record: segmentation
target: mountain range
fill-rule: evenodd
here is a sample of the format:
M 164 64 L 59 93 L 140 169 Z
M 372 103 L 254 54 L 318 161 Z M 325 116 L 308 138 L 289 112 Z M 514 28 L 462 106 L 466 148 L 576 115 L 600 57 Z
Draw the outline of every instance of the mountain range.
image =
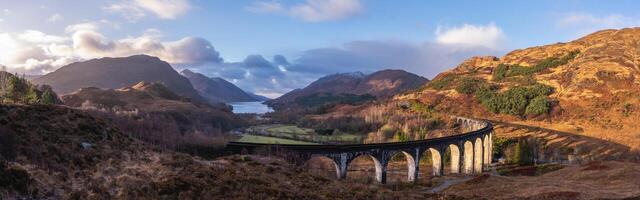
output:
M 192 86 L 188 79 L 182 76 L 172 68 L 170 64 L 155 57 L 144 55 L 135 55 L 127 57 L 111 58 L 108 57 L 73 63 L 62 67 L 53 72 L 32 80 L 36 84 L 46 84 L 52 86 L 55 91 L 60 94 L 68 94 L 82 88 L 93 87 L 108 89 L 115 89 L 130 86 L 141 81 L 150 82 L 159 82 L 165 85 L 169 89 L 177 94 L 199 102 L 205 101 Z
M 325 76 L 313 82 L 305 88 L 293 90 L 275 99 L 265 102 L 271 106 L 277 108 L 294 102 L 298 99 L 314 95 L 321 94 L 337 95 L 342 94 L 365 95 L 371 95 L 375 97 L 390 97 L 402 92 L 418 88 L 428 82 L 428 79 L 402 70 L 392 70 L 388 69 L 375 72 L 371 74 L 365 74 L 360 72 L 348 73 L 342 73 Z
M 268 98 L 257 95 L 250 93 L 244 91 L 238 87 L 222 78 L 216 77 L 210 78 L 202 74 L 198 73 L 185 69 L 180 73 L 188 79 L 201 96 L 212 102 L 248 102 L 263 101 L 268 100 Z

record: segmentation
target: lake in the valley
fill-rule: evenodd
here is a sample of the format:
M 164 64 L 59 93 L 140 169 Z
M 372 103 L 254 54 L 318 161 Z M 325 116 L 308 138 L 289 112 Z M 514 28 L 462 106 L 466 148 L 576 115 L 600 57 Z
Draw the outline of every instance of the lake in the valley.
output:
M 270 107 L 266 105 L 261 102 L 230 102 L 232 103 L 228 103 L 233 106 L 233 113 L 251 113 L 262 114 L 264 113 L 274 111 Z

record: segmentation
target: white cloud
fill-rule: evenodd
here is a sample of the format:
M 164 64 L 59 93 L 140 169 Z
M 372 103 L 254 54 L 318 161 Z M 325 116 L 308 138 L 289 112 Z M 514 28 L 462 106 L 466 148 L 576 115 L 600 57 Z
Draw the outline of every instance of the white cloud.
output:
M 63 19 L 63 16 L 57 13 L 52 15 L 47 19 L 50 22 L 55 22 L 59 21 Z
M 180 65 L 200 65 L 206 63 L 215 63 L 223 61 L 214 47 L 205 39 L 193 37 L 188 37 L 175 41 L 164 42 L 160 41 L 154 30 L 148 32 L 139 37 L 133 37 L 117 40 L 109 40 L 99 32 L 83 30 L 85 31 L 79 31 L 73 34 L 73 47 L 75 54 L 85 59 L 110 56 L 108 57 L 114 57 L 127 56 L 137 54 L 146 54 L 158 57 L 170 63 Z
M 501 28 L 497 26 L 493 23 L 486 25 L 481 25 L 463 24 L 462 26 L 449 28 L 438 26 L 435 33 L 436 35 L 436 41 L 441 44 L 454 45 L 466 46 L 473 47 L 484 47 L 488 48 L 495 49 L 499 48 L 501 44 L 504 40 L 505 36 Z
M 75 24 L 70 25 L 65 28 L 65 32 L 70 33 L 72 33 L 84 30 L 90 30 L 95 31 L 99 29 L 99 27 L 98 23 L 94 22 L 87 22 L 83 23 Z
M 113 4 L 102 8 L 105 10 L 112 12 L 121 13 L 123 17 L 129 21 L 134 22 L 146 16 L 145 11 L 142 9 L 130 3 L 122 3 L 118 4 Z
M 130 21 L 136 21 L 146 16 L 146 13 L 150 12 L 154 14 L 158 17 L 162 19 L 174 19 L 181 15 L 185 14 L 191 7 L 191 6 L 188 0 L 127 0 L 129 1 L 124 1 L 104 7 L 102 9 L 113 12 L 121 13 L 124 17 Z
M 305 21 L 312 22 L 334 21 L 344 19 L 359 14 L 365 9 L 360 0 L 307 0 L 306 2 L 299 4 L 287 7 L 278 2 L 272 1 L 271 2 L 261 1 L 255 2 L 251 5 L 247 7 L 247 11 L 258 13 L 268 13 L 283 14 L 300 19 Z
M 582 35 L 594 32 L 595 31 L 605 29 L 616 29 L 620 28 L 640 26 L 640 19 L 629 17 L 623 15 L 617 14 L 613 14 L 598 16 L 586 13 L 574 12 L 570 12 L 572 13 L 561 14 L 557 21 L 557 24 L 560 28 L 571 29 L 577 32 L 578 35 Z
M 65 64 L 64 60 L 60 60 L 62 56 L 56 56 L 54 52 L 48 50 L 48 45 L 42 42 L 59 42 L 63 41 L 62 37 L 47 35 L 38 31 L 26 31 L 20 34 L 0 33 L 0 65 L 4 65 L 8 67 L 9 70 L 14 72 L 34 74 L 39 73 L 44 73 L 52 71 L 54 68 L 59 67 Z M 39 35 L 43 37 L 39 39 L 33 37 Z M 65 60 L 69 60 L 66 57 Z
M 91 22 L 79 25 L 68 27 L 68 36 L 60 36 L 48 35 L 40 31 L 30 30 L 19 33 L 0 33 L 0 65 L 5 65 L 13 72 L 32 74 L 41 74 L 50 72 L 71 62 L 102 57 L 118 57 L 139 54 L 145 54 L 158 57 L 174 65 L 184 65 L 197 66 L 207 63 L 217 63 L 222 62 L 222 58 L 208 40 L 195 37 L 187 37 L 174 41 L 162 41 L 162 34 L 157 30 L 151 28 L 138 37 L 131 37 L 115 40 L 111 40 L 96 30 L 98 26 L 90 26 Z
M 261 1 L 259 2 L 255 2 L 250 5 L 251 6 L 246 7 L 247 10 L 251 12 L 258 13 L 278 13 L 284 11 L 283 7 L 280 3 L 276 2 L 265 2 Z
M 154 13 L 159 17 L 165 19 L 175 19 L 176 17 L 185 13 L 189 10 L 190 6 L 189 2 L 186 0 L 136 0 L 136 4 L 141 7 Z
M 22 33 L 18 35 L 18 38 L 27 42 L 32 43 L 42 44 L 45 43 L 61 43 L 69 40 L 69 38 L 60 36 L 48 35 L 42 32 L 34 30 L 27 30 Z
M 3 9 L 2 12 L 4 15 L 11 15 L 12 13 L 12 11 L 8 9 Z

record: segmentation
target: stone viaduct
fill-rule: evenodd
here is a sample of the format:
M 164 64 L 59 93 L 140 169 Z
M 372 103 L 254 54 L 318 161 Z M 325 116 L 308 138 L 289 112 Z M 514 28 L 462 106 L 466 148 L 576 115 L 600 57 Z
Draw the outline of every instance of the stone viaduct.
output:
M 326 157 L 332 159 L 335 165 L 338 179 L 346 178 L 348 165 L 356 158 L 360 156 L 368 156 L 374 161 L 375 167 L 376 180 L 381 183 L 386 183 L 387 166 L 390 159 L 397 154 L 403 153 L 407 161 L 408 173 L 407 177 L 409 182 L 415 182 L 418 178 L 421 155 L 427 151 L 431 154 L 433 176 L 439 176 L 444 175 L 445 162 L 442 160 L 448 147 L 451 153 L 450 172 L 456 174 L 460 173 L 469 174 L 480 173 L 487 169 L 492 159 L 492 147 L 493 125 L 489 122 L 460 117 L 455 117 L 464 133 L 456 135 L 431 139 L 401 142 L 364 144 L 326 145 L 293 145 L 229 142 L 226 149 L 238 153 L 253 153 L 267 151 L 271 154 L 279 154 L 289 161 L 301 165 L 315 157 Z

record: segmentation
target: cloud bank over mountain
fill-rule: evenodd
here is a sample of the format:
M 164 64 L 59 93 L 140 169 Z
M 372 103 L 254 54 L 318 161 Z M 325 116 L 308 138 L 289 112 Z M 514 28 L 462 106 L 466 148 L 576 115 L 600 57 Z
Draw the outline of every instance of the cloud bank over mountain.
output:
M 149 28 L 133 32 L 122 30 L 122 26 L 133 25 L 150 21 L 170 23 L 199 9 L 195 2 L 184 0 L 116 0 L 111 2 L 93 3 L 106 15 L 115 18 L 90 21 L 84 20 L 63 26 L 62 32 L 37 30 L 31 29 L 11 32 L 0 30 L 0 64 L 8 67 L 11 72 L 31 74 L 45 74 L 73 62 L 105 57 L 123 57 L 138 54 L 144 54 L 154 56 L 168 62 L 177 70 L 188 69 L 213 77 L 221 77 L 239 86 L 245 90 L 269 97 L 276 97 L 291 90 L 303 87 L 320 77 L 330 74 L 359 71 L 367 73 L 385 69 L 401 69 L 430 78 L 442 71 L 455 66 L 463 60 L 474 55 L 500 55 L 506 35 L 496 23 L 480 24 L 463 23 L 457 26 L 439 26 L 434 30 L 433 38 L 425 37 L 422 41 L 385 39 L 348 40 L 315 48 L 304 47 L 282 55 L 277 52 L 263 55 L 254 53 L 242 59 L 230 60 L 223 59 L 224 52 L 220 52 L 211 41 L 202 37 L 181 34 L 165 37 L 163 31 L 174 31 Z M 251 13 L 244 13 L 253 16 L 257 14 L 287 16 L 312 25 L 322 26 L 366 14 L 365 2 L 360 0 L 307 0 L 294 3 L 279 1 L 258 0 L 239 5 Z M 72 14 L 53 12 L 42 19 L 48 23 L 62 23 L 73 19 Z M 14 13 L 6 9 L 1 16 L 10 16 Z M 127 32 L 114 37 L 115 33 Z
M 396 40 L 364 40 L 348 42 L 339 46 L 309 49 L 289 58 L 282 55 L 276 55 L 268 59 L 261 55 L 249 55 L 242 61 L 224 61 L 221 55 L 208 40 L 197 37 L 187 37 L 172 41 L 164 41 L 160 30 L 149 29 L 139 36 L 119 39 L 111 39 L 100 33 L 100 23 L 82 23 L 68 26 L 65 35 L 50 35 L 34 30 L 30 30 L 15 34 L 11 33 L 0 33 L 0 44 L 17 51 L 4 52 L 4 56 L 12 59 L 2 59 L 0 64 L 6 65 L 14 72 L 32 74 L 44 74 L 76 61 L 105 57 L 120 57 L 138 54 L 145 54 L 158 57 L 170 63 L 178 69 L 190 68 L 205 75 L 225 78 L 244 89 L 265 96 L 274 97 L 294 89 L 302 87 L 320 77 L 328 74 L 359 71 L 370 72 L 388 68 L 406 70 L 430 78 L 440 72 L 456 65 L 466 58 L 475 55 L 495 55 L 501 53 L 493 43 L 477 43 L 460 39 L 452 40 L 457 33 L 442 32 L 437 41 L 419 43 Z M 475 30 L 477 35 L 488 34 L 485 38 L 504 36 L 495 32 L 496 26 L 492 24 L 486 29 Z M 470 31 L 466 25 L 459 29 L 451 29 L 448 31 Z M 440 36 L 449 38 L 441 41 Z M 471 36 L 471 40 L 477 40 Z
M 60 67 L 76 61 L 104 57 L 120 57 L 138 54 L 145 54 L 155 56 L 176 65 L 202 65 L 210 63 L 221 63 L 222 59 L 219 53 L 208 40 L 196 37 L 186 37 L 173 41 L 163 41 L 160 33 L 156 30 L 150 29 L 138 37 L 130 37 L 114 40 L 108 38 L 99 32 L 99 27 L 92 23 L 70 25 L 66 29 L 68 35 L 50 35 L 34 30 L 29 30 L 19 33 L 0 33 L 0 53 L 2 57 L 0 64 L 8 66 L 10 70 L 17 73 L 38 74 L 48 73 Z

